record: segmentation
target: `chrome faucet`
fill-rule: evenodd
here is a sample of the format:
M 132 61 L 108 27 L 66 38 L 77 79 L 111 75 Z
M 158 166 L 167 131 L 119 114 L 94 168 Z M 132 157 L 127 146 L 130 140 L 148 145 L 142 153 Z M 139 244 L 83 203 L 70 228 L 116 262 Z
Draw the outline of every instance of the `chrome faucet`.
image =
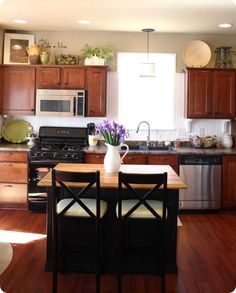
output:
M 148 128 L 147 143 L 147 148 L 149 146 L 150 140 L 150 124 L 146 121 L 141 121 L 138 126 L 136 132 L 137 134 L 139 130 L 141 124 L 143 123 L 147 124 Z

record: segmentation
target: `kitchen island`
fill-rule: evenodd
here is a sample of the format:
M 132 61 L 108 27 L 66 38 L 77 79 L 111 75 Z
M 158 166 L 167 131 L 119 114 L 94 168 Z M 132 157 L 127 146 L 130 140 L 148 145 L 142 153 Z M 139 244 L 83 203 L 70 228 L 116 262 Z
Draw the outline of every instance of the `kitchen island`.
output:
M 106 173 L 102 164 L 84 164 L 60 163 L 55 168 L 59 170 L 74 171 L 91 171 L 100 170 L 100 184 L 102 189 L 102 193 L 101 197 L 108 202 L 108 211 L 106 217 L 104 220 L 104 247 L 105 251 L 104 268 L 103 267 L 104 273 L 116 271 L 116 265 L 117 237 L 116 233 L 117 223 L 115 209 L 117 199 L 118 177 L 118 173 Z M 167 226 L 166 241 L 167 245 L 166 250 L 166 270 L 169 272 L 177 272 L 176 254 L 177 234 L 177 217 L 178 211 L 179 189 L 184 189 L 188 187 L 180 179 L 174 170 L 169 165 L 121 165 L 120 171 L 136 173 L 159 173 L 168 172 L 168 209 Z M 47 222 L 47 243 L 46 270 L 52 270 L 52 220 L 51 215 L 52 203 L 51 180 L 51 171 L 37 184 L 39 186 L 48 188 Z M 94 266 L 86 261 L 82 262 L 76 259 L 75 255 L 69 255 L 63 270 L 83 271 L 93 271 Z M 71 226 L 68 234 L 72 234 L 69 237 L 75 241 L 76 235 L 76 228 Z M 143 273 L 153 270 L 151 265 L 147 262 L 147 266 L 143 265 Z M 131 266 L 131 271 L 135 271 L 136 267 L 134 262 Z M 82 186 L 74 184 L 70 187 L 80 188 Z M 139 188 L 144 187 L 140 184 Z

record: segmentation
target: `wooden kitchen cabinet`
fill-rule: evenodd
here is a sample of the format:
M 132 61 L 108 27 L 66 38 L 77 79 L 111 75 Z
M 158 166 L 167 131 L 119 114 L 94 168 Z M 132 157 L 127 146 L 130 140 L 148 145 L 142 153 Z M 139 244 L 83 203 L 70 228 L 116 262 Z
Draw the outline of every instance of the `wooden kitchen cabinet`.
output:
M 146 155 L 142 154 L 130 154 L 128 153 L 123 160 L 124 164 L 146 164 Z
M 7 115 L 33 115 L 35 112 L 35 67 L 18 65 L 12 65 L 10 66 L 5 66 L 1 68 L 2 76 L 2 106 L 1 104 L 2 109 L 1 113 Z
M 169 165 L 174 169 L 177 174 L 179 174 L 179 159 L 178 155 L 168 154 L 148 154 L 147 157 L 147 164 L 165 165 Z
M 89 153 L 85 153 L 84 156 L 84 163 L 93 164 L 103 164 L 104 162 L 104 158 L 105 154 Z
M 105 66 L 88 66 L 86 69 L 86 79 L 87 99 L 86 112 L 86 116 L 91 117 L 102 117 L 106 116 L 106 104 L 107 82 L 107 67 Z
M 43 66 L 41 67 L 37 67 L 36 70 L 36 87 L 42 89 L 85 89 L 85 69 L 84 67 L 74 66 L 76 67 L 69 65 L 68 67 L 64 66 L 60 66 L 59 65 L 52 67 L 53 66 L 47 67 Z
M 3 112 L 3 80 L 4 72 L 3 68 L 0 67 L 0 114 L 4 113 Z
M 146 156 L 143 154 L 130 154 L 128 153 L 123 160 L 124 164 L 146 164 Z M 104 162 L 104 160 L 105 154 L 87 153 L 85 153 L 84 156 L 84 163 L 99 164 L 103 164 Z M 120 154 L 122 158 L 123 153 L 120 153 Z
M 27 199 L 28 187 L 28 156 L 27 152 L 18 152 L 8 151 L 10 152 L 1 151 L 0 154 L 0 208 L 12 208 L 27 209 L 28 205 Z
M 236 169 L 236 156 L 234 155 L 230 155 L 228 156 L 223 156 L 223 160 L 222 185 L 222 208 L 236 208 L 236 183 L 235 179 Z
M 198 118 L 221 119 L 227 119 L 234 118 L 236 113 L 235 108 L 235 70 L 231 69 L 221 69 L 211 68 L 207 69 L 203 68 L 188 68 L 185 70 L 186 74 L 186 97 L 185 106 L 186 114 L 187 118 Z

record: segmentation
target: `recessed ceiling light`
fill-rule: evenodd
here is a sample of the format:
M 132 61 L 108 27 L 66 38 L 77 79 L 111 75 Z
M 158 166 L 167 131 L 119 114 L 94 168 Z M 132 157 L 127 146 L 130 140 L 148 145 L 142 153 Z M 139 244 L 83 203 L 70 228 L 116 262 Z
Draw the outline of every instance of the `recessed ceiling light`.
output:
M 19 24 L 23 24 L 27 23 L 27 21 L 22 19 L 15 19 L 14 22 Z
M 90 24 L 91 22 L 91 21 L 84 19 L 82 19 L 78 21 L 80 24 Z
M 231 28 L 232 26 L 232 24 L 226 23 L 222 23 L 218 25 L 218 27 L 223 28 Z

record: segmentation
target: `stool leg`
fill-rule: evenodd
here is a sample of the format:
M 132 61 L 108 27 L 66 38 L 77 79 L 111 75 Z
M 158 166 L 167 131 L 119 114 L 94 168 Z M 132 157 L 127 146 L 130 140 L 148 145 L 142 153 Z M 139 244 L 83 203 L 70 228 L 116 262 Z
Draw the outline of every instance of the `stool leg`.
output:
M 122 291 L 122 280 L 121 275 L 122 274 L 118 273 L 117 280 L 117 293 L 121 293 Z
M 57 293 L 57 272 L 55 271 L 54 270 L 53 275 L 52 290 L 53 293 Z
M 165 275 L 164 273 L 161 277 L 161 292 L 164 293 L 165 293 Z

